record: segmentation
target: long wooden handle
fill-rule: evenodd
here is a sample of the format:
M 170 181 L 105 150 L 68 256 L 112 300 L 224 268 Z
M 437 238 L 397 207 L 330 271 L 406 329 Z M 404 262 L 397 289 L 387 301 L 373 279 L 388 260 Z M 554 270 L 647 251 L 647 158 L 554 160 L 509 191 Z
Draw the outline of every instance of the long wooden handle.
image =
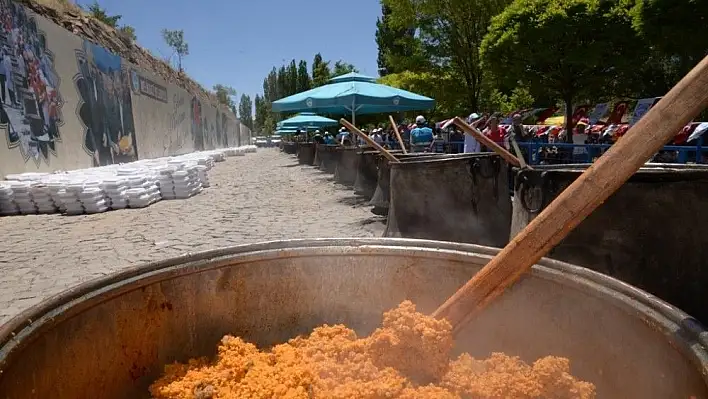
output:
M 389 120 L 391 124 L 396 137 L 401 147 L 404 154 L 408 153 L 405 146 L 398 129 L 394 119 L 390 114 L 389 116 Z
M 355 126 L 346 120 L 345 118 L 340 119 L 340 123 L 346 127 L 350 132 L 353 132 L 359 136 L 370 145 L 375 148 L 383 154 L 389 161 L 394 162 L 399 162 L 399 160 L 392 154 L 361 131 Z
M 503 249 L 478 273 L 433 313 L 435 317 L 449 319 L 457 332 L 481 309 L 516 281 L 621 186 L 684 126 L 708 106 L 708 57 L 706 57 L 687 75 L 612 147 L 581 175 Z
M 482 133 L 474 127 L 468 124 L 459 117 L 455 117 L 454 122 L 452 122 L 466 133 L 472 136 L 478 141 L 490 148 L 508 162 L 514 166 L 520 167 L 521 165 L 520 161 L 515 156 Z
M 533 169 L 527 165 L 524 158 L 523 154 L 516 140 L 515 139 L 513 131 L 509 136 L 509 140 L 511 144 L 517 159 L 518 159 L 521 168 L 529 169 Z

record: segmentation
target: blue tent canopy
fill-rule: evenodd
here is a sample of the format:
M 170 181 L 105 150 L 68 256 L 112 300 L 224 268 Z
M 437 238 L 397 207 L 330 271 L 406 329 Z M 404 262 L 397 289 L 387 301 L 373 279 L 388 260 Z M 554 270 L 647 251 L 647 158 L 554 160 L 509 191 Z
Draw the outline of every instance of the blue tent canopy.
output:
M 354 73 L 350 73 L 330 79 L 331 83 L 275 101 L 272 105 L 273 112 L 294 112 L 305 111 L 335 114 L 352 114 L 352 120 L 356 114 L 367 114 L 408 111 L 431 109 L 435 103 L 433 99 L 400 89 L 376 83 L 375 78 Z
M 316 129 L 328 126 L 337 125 L 338 121 L 320 116 L 310 112 L 304 112 L 282 121 L 277 124 L 278 128 L 312 128 Z

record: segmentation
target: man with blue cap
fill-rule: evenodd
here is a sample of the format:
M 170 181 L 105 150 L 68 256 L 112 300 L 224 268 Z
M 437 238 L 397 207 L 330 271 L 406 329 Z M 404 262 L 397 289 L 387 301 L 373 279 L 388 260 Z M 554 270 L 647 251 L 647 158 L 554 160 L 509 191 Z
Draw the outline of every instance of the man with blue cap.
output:
M 411 152 L 423 152 L 430 147 L 433 141 L 433 133 L 432 129 L 426 126 L 426 122 L 425 118 L 421 115 L 416 118 L 416 127 L 410 131 L 410 140 Z

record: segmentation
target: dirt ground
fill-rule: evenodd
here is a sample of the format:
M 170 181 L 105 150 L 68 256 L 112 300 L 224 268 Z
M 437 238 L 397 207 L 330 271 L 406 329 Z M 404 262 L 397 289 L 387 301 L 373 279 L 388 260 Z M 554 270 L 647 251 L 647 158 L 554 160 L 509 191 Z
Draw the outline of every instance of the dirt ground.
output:
M 334 183 L 332 177 L 308 166 L 300 166 L 292 155 L 284 154 L 275 149 L 261 149 L 256 153 L 248 154 L 244 157 L 231 157 L 215 166 L 209 173 L 211 186 L 195 197 L 185 200 L 161 201 L 147 208 L 113 211 L 102 214 L 77 216 L 48 215 L 0 217 L 0 325 L 29 307 L 74 285 L 145 262 L 167 258 L 185 253 L 255 242 L 282 239 L 328 237 L 358 237 L 381 236 L 384 228 L 383 219 L 372 214 L 364 199 L 354 196 L 353 191 Z

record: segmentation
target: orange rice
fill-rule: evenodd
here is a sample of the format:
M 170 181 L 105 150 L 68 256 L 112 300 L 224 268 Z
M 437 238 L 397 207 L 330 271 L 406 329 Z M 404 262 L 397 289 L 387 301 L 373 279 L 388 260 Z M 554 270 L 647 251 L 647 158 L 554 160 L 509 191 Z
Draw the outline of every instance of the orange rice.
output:
M 296 398 L 369 399 L 388 398 L 411 399 L 493 399 L 510 398 L 587 399 L 595 397 L 595 385 L 575 379 L 570 373 L 569 359 L 547 356 L 529 365 L 518 358 L 495 352 L 486 360 L 476 360 L 466 353 L 452 360 L 453 339 L 450 324 L 416 312 L 415 305 L 406 300 L 396 308 L 385 313 L 382 326 L 367 338 L 358 338 L 354 331 L 342 325 L 317 327 L 308 337 L 298 337 L 265 352 L 237 337 L 225 336 L 221 341 L 216 360 L 194 359 L 187 364 L 166 365 L 165 374 L 149 388 L 154 399 L 187 399 Z

